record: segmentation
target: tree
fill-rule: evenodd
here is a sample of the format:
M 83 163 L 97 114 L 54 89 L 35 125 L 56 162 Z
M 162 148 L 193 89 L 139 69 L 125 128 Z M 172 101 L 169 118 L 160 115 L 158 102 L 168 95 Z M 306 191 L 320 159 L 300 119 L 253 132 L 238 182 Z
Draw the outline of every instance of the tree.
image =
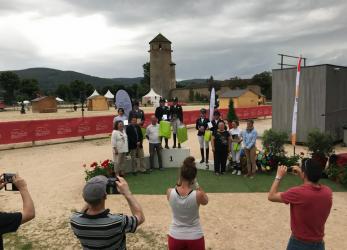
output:
M 82 94 L 84 98 L 87 94 L 86 91 L 86 85 L 84 81 L 79 80 L 75 80 L 70 83 L 70 90 L 72 98 L 72 101 L 77 102 L 81 101 Z
M 70 91 L 70 87 L 66 84 L 59 84 L 56 90 L 55 91 L 56 97 L 57 95 L 60 99 L 61 98 L 66 101 L 72 101 L 72 96 Z
M 30 100 L 36 98 L 40 90 L 39 88 L 38 81 L 35 79 L 24 79 L 20 82 L 19 89 L 19 95 L 22 96 L 23 100 L 18 100 L 20 101 L 24 101 L 24 99 L 28 99 Z
M 142 96 L 149 92 L 150 88 L 150 63 L 148 62 L 144 64 L 143 65 L 143 75 L 144 75 L 140 82 L 139 86 L 138 86 L 136 94 L 139 96 Z
M 189 92 L 189 100 L 193 102 L 194 100 L 194 93 L 193 89 L 190 89 Z
M 17 74 L 14 73 L 10 71 L 8 71 L 0 74 L 0 84 L 4 91 L 4 99 L 5 103 L 10 105 L 14 103 L 15 101 L 15 91 L 18 90 L 20 83 L 20 79 Z
M 232 98 L 230 98 L 229 103 L 229 109 L 228 111 L 227 118 L 229 122 L 233 121 L 238 120 L 238 118 L 235 111 L 234 106 L 234 104 Z
M 266 98 L 271 100 L 272 98 L 272 76 L 271 72 L 265 71 L 264 72 L 254 75 L 251 80 L 252 84 L 259 85 L 261 89 L 261 91 L 266 97 Z

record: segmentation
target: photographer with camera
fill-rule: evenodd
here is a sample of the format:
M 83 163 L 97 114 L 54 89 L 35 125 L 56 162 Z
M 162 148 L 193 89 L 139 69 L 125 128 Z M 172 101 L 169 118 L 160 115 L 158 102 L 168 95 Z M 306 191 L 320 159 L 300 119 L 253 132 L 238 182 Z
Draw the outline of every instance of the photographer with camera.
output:
M 6 185 L 12 183 L 14 191 L 18 190 L 21 195 L 23 203 L 23 212 L 10 213 L 0 212 L 0 250 L 3 249 L 3 241 L 2 236 L 3 234 L 17 231 L 20 225 L 25 223 L 31 220 L 35 217 L 35 210 L 33 201 L 28 190 L 26 182 L 19 175 L 9 174 L 0 175 L 0 191 L 5 187 L 6 190 Z
M 119 176 L 115 178 L 107 178 L 104 176 L 96 176 L 89 180 L 84 187 L 83 192 L 83 197 L 86 203 L 87 203 L 80 213 L 77 212 L 72 215 L 70 222 L 73 232 L 80 241 L 83 249 L 113 249 L 126 249 L 126 234 L 135 232 L 138 226 L 142 224 L 145 220 L 142 208 L 131 193 L 128 184 L 125 179 Z M 133 216 L 129 216 L 121 214 L 111 214 L 109 209 L 105 209 L 105 202 L 107 198 L 107 193 L 115 193 L 113 192 L 106 192 L 113 187 L 116 188 L 119 193 L 122 194 L 127 201 Z M 113 182 L 111 186 L 110 180 Z
M 291 227 L 292 233 L 286 250 L 324 250 L 325 248 L 323 237 L 324 237 L 324 228 L 332 206 L 332 192 L 330 188 L 319 183 L 322 173 L 322 169 L 319 163 L 312 159 L 307 159 L 302 162 L 302 167 L 294 166 L 289 168 L 292 172 L 300 177 L 303 181 L 303 185 L 291 188 L 285 192 L 277 192 L 281 181 L 287 173 L 288 168 L 285 166 L 278 166 L 277 174 L 268 195 L 268 199 L 273 202 L 279 202 L 287 204 L 290 204 Z

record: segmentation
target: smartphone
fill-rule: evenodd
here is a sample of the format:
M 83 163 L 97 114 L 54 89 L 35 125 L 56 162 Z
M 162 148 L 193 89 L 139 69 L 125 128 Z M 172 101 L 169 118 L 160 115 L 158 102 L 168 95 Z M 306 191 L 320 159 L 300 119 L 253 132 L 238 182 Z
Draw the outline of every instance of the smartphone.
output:
M 9 173 L 5 173 L 4 172 L 3 177 L 6 184 L 5 187 L 5 191 L 18 191 L 18 189 L 15 185 L 14 183 L 13 185 L 13 177 L 17 176 L 15 175 L 17 174 Z

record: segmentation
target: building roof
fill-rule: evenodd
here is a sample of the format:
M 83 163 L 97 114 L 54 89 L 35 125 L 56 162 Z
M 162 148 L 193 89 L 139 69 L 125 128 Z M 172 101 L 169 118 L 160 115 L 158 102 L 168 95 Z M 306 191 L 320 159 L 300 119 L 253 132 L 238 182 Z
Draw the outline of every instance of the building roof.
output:
M 37 102 L 44 99 L 48 97 L 49 96 L 41 96 L 36 98 L 32 100 L 30 101 L 32 102 Z
M 144 96 L 142 97 L 150 97 L 159 96 L 160 98 L 160 95 L 158 94 L 151 88 L 149 92 Z
M 97 96 L 101 96 L 100 95 L 97 91 L 96 88 L 94 91 L 87 99 L 93 98 Z
M 234 90 L 230 90 L 225 92 L 220 95 L 221 98 L 234 98 L 242 96 L 242 95 L 248 91 L 250 91 L 257 95 L 260 95 L 253 90 L 251 89 L 236 89 Z
M 113 99 L 114 97 L 114 96 L 109 89 L 106 94 L 103 96 L 109 99 Z
M 149 42 L 149 44 L 156 42 L 160 42 L 169 43 L 171 44 L 171 41 L 170 41 L 160 33 L 156 36 L 156 37 Z

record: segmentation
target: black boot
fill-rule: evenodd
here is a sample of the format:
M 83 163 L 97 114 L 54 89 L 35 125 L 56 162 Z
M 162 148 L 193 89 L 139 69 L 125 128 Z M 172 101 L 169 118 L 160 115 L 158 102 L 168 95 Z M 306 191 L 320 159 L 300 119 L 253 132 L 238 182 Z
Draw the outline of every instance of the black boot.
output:
M 206 159 L 205 157 L 206 161 L 206 164 L 208 164 L 209 160 L 209 148 L 206 148 L 205 152 L 206 154 Z
M 204 163 L 204 149 L 202 148 L 200 148 L 201 155 L 201 159 L 200 163 Z
M 176 148 L 176 134 L 173 134 L 173 139 L 174 143 L 173 148 Z
M 165 148 L 168 149 L 169 149 L 168 143 L 168 139 L 166 137 L 165 140 Z
M 179 142 L 178 144 L 178 148 L 181 148 L 181 144 Z

